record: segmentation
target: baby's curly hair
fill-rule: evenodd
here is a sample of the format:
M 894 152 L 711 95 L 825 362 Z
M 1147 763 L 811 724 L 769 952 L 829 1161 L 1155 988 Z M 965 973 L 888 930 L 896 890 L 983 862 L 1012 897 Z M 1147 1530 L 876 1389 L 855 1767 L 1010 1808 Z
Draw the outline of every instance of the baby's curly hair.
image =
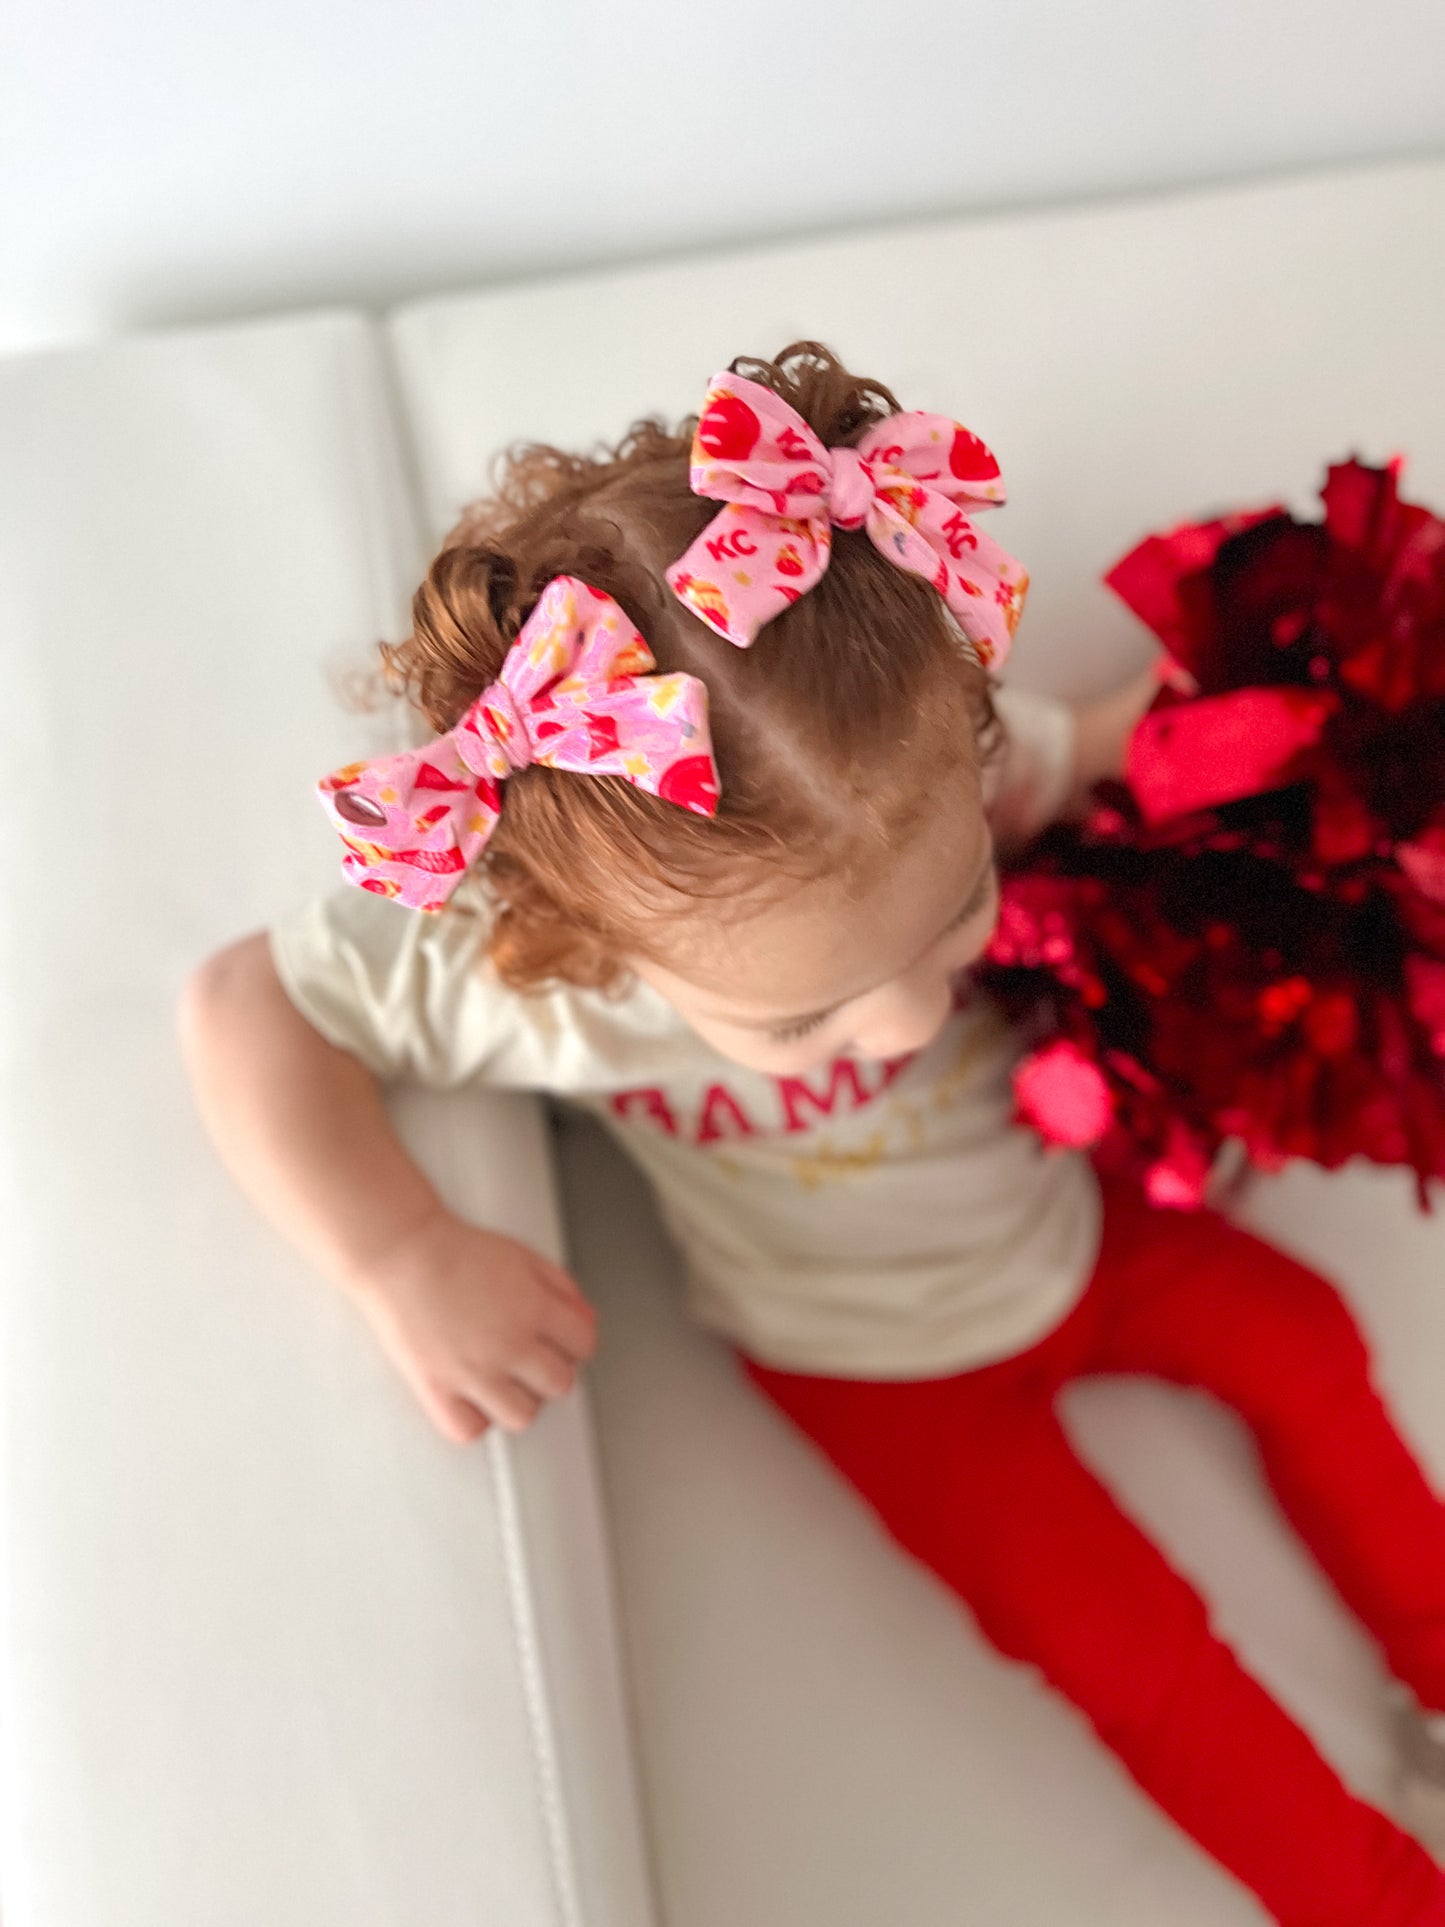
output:
M 585 777 L 534 764 L 507 779 L 501 816 L 479 865 L 493 921 L 486 953 L 502 980 L 522 992 L 562 982 L 611 992 L 626 985 L 625 955 L 667 961 L 667 928 L 704 901 L 733 917 L 825 874 L 862 882 L 898 848 L 938 790 L 940 769 L 981 763 L 998 739 L 989 681 L 938 595 L 925 581 L 888 563 L 862 531 L 834 531 L 831 563 L 815 588 L 766 625 L 750 649 L 738 649 L 694 617 L 665 584 L 664 571 L 694 540 L 719 506 L 691 492 L 688 464 L 696 416 L 671 428 L 654 418 L 637 421 L 616 446 L 578 455 L 544 445 L 515 445 L 500 456 L 492 495 L 469 505 L 435 557 L 412 601 L 413 634 L 402 644 L 381 643 L 385 681 L 408 694 L 438 732 L 450 728 L 491 680 L 548 580 L 570 573 L 613 596 L 647 640 L 661 671 L 688 671 L 704 681 L 721 793 L 716 817 L 703 819 L 616 777 Z M 851 374 L 825 346 L 804 340 L 769 361 L 737 358 L 732 371 L 772 388 L 808 422 L 825 446 L 848 446 L 899 404 L 883 384 Z M 467 914 L 465 889 L 444 914 Z

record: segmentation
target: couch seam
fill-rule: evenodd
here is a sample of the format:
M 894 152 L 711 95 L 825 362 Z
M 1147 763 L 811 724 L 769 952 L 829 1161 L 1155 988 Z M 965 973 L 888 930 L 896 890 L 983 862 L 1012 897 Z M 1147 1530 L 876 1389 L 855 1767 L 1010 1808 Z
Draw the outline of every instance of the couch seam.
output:
M 527 1558 L 522 1534 L 509 1439 L 493 1425 L 487 1437 L 488 1454 L 507 1579 L 507 1593 L 532 1743 L 532 1760 L 539 1787 L 558 1919 L 566 1927 L 582 1927 L 582 1916 L 572 1872 L 574 1853 L 567 1822 L 556 1753 L 551 1740 L 553 1727 L 538 1636 L 529 1601 Z

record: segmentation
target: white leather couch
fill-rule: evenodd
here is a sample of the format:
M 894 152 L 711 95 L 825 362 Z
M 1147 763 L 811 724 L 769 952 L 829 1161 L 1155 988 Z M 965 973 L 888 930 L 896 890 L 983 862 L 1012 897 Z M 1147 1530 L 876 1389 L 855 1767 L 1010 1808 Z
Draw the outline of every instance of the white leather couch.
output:
M 309 787 L 325 767 L 402 741 L 404 716 L 348 712 L 340 697 L 380 636 L 398 636 L 425 556 L 510 437 L 587 441 L 650 409 L 684 412 L 728 358 L 815 334 L 917 405 L 958 414 L 999 451 L 1013 495 L 998 532 L 1035 573 L 1012 674 L 1078 696 L 1142 661 L 1145 643 L 1097 577 L 1143 530 L 1227 504 L 1311 499 L 1327 458 L 1408 452 L 1407 487 L 1445 504 L 1445 161 L 1360 169 L 1128 203 L 934 224 L 413 304 L 382 318 L 334 309 L 0 361 L 0 737 L 6 858 L 0 904 L 0 1244 L 4 1297 L 0 1902 L 6 1927 L 1153 1927 L 1244 1927 L 1258 1909 L 1147 1805 L 1073 1713 L 983 1646 L 962 1613 L 680 1310 L 671 1255 L 639 1181 L 591 1128 L 525 1099 L 396 1091 L 398 1126 L 456 1205 L 567 1256 L 601 1310 L 599 1350 L 580 1388 L 524 1433 L 457 1448 L 436 1434 L 352 1307 L 315 1279 L 233 1188 L 196 1119 L 173 1034 L 176 993 L 200 956 L 334 880 L 336 849 Z M 1219 1621 L 1362 1791 L 1383 1799 L 1387 1759 L 1375 1655 L 1277 1521 L 1241 1433 L 1202 1399 L 1116 1381 L 1071 1390 L 1066 1415 L 1092 1460 L 1218 1601 Z M 1381 1374 L 1430 1467 L 1445 1481 L 1445 1233 L 1392 1174 L 1297 1171 L 1254 1188 L 1250 1218 L 1340 1275 L 1377 1342 Z

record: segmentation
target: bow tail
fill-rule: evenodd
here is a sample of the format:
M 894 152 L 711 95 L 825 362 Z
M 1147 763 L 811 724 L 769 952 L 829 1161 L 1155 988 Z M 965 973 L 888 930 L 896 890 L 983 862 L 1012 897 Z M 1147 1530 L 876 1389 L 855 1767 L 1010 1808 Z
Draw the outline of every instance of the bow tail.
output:
M 635 678 L 627 675 L 592 689 L 584 703 L 542 711 L 532 723 L 538 763 L 587 775 L 615 775 L 665 800 L 702 815 L 715 815 L 719 796 L 718 776 L 712 752 L 706 687 L 696 676 L 679 672 Z
M 714 631 L 740 647 L 750 647 L 759 629 L 810 590 L 826 568 L 831 549 L 831 532 L 826 520 L 775 515 L 729 502 L 667 573 L 668 584 L 683 603 Z
M 874 544 L 897 565 L 925 578 L 944 600 L 985 668 L 997 669 L 1009 651 L 1029 581 L 1020 564 L 941 495 L 919 484 L 892 488 L 877 494 L 866 525 Z
M 341 866 L 350 883 L 423 910 L 440 910 L 468 866 L 489 839 L 500 812 L 500 791 L 491 777 L 476 775 L 461 762 L 447 736 L 426 747 L 343 768 L 320 780 L 315 793 L 347 848 Z

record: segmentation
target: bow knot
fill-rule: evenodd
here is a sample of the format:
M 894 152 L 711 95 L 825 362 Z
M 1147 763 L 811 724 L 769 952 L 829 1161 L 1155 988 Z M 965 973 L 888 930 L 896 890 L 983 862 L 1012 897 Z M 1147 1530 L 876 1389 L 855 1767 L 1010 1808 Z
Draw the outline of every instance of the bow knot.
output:
M 998 464 L 982 441 L 951 418 L 920 412 L 899 413 L 872 424 L 854 447 L 826 448 L 801 416 L 769 388 L 726 371 L 714 376 L 694 436 L 690 475 L 693 491 L 725 505 L 666 574 L 670 588 L 702 621 L 740 647 L 751 646 L 758 630 L 815 585 L 829 564 L 832 526 L 862 530 L 893 565 L 924 577 L 941 595 L 984 667 L 997 667 L 1008 651 L 1028 587 L 1028 576 L 1017 560 L 973 526 L 971 515 L 1005 500 Z
M 831 484 L 829 492 L 829 516 L 833 524 L 846 530 L 861 527 L 873 502 L 877 487 L 873 465 L 854 448 L 842 447 L 831 451 Z
M 419 749 L 346 766 L 321 779 L 316 794 L 348 847 L 342 866 L 348 882 L 418 909 L 439 912 L 491 835 L 501 814 L 503 781 L 535 762 L 582 773 L 616 776 L 696 814 L 714 816 L 718 799 L 717 771 L 712 756 L 705 685 L 689 673 L 656 674 L 652 652 L 613 599 L 574 577 L 560 575 L 548 583 L 503 662 L 502 670 L 451 729 Z

